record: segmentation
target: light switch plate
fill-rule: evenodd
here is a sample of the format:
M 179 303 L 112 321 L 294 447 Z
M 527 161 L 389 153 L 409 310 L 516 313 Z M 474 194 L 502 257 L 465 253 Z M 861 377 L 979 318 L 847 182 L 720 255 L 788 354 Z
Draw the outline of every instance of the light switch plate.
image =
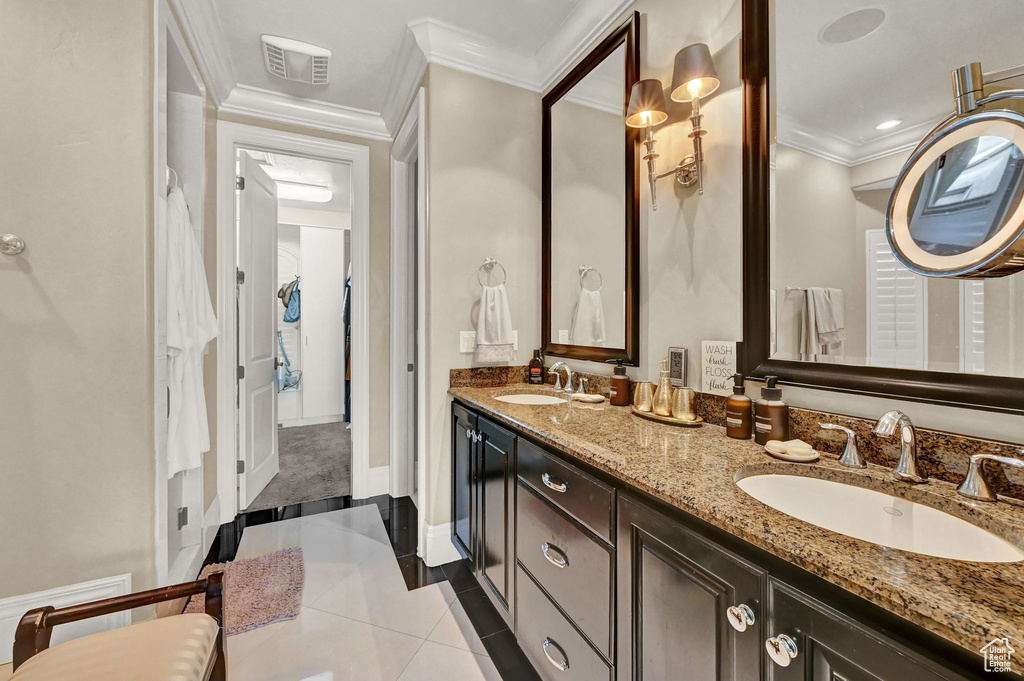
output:
M 569 344 L 569 330 L 563 329 L 558 331 L 558 344 Z

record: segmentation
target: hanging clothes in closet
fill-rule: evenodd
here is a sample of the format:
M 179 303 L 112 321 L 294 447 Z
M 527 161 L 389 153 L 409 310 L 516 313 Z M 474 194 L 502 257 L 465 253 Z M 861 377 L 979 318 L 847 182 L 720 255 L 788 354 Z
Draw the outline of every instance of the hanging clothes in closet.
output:
M 345 410 L 344 419 L 346 423 L 351 423 L 351 280 L 351 266 L 348 275 L 345 280 L 343 306 L 343 320 L 345 331 L 345 376 L 344 380 Z
M 210 296 L 202 255 L 189 217 L 187 204 L 182 189 L 176 186 L 170 190 L 165 211 L 167 248 L 167 335 L 169 412 L 168 421 L 168 479 L 179 472 L 200 467 L 202 463 L 201 455 L 210 450 L 210 442 L 207 411 L 203 380 L 203 353 L 207 344 L 217 336 L 217 323 Z

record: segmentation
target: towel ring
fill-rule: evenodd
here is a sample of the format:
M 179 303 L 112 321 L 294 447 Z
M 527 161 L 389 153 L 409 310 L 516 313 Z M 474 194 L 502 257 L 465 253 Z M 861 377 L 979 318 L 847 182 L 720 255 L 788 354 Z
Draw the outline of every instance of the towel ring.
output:
M 500 267 L 502 274 L 502 281 L 497 284 L 498 285 L 504 284 L 507 280 L 507 272 L 500 262 L 492 258 L 488 257 L 483 262 L 483 263 L 477 271 L 477 278 L 481 286 L 484 286 L 481 276 L 481 271 L 486 270 L 489 274 L 495 266 Z
M 582 289 L 586 290 L 599 291 L 603 289 L 603 277 L 599 271 L 596 268 L 584 265 L 580 265 L 579 270 L 579 284 Z M 599 279 L 599 286 L 595 289 L 587 289 L 584 282 L 587 274 L 592 272 L 595 273 Z

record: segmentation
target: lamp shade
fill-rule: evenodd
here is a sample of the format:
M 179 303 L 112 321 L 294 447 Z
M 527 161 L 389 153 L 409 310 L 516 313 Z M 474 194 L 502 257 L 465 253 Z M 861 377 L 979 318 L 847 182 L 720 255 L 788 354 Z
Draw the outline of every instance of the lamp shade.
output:
M 641 128 L 659 124 L 668 118 L 662 83 L 656 79 L 645 79 L 637 82 L 633 85 L 626 114 L 626 126 Z
M 702 98 L 708 96 L 718 88 L 720 83 L 711 53 L 707 45 L 703 43 L 695 43 L 684 48 L 675 55 L 671 92 L 671 100 L 679 102 L 688 102 L 696 98 Z

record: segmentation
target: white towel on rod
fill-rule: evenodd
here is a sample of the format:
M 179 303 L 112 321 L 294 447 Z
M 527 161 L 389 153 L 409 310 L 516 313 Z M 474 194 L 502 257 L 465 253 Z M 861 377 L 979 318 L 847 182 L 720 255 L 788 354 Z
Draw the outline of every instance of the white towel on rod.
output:
M 801 356 L 803 360 L 834 361 L 844 354 L 845 328 L 845 317 L 844 295 L 842 290 L 833 288 L 807 287 L 804 308 L 801 321 Z
M 511 317 L 506 290 L 503 283 L 493 287 L 483 286 L 480 301 L 476 331 L 476 348 L 474 359 L 480 362 L 511 362 L 514 358 L 514 341 Z
M 606 330 L 603 309 L 603 303 L 600 290 L 589 290 L 584 288 L 580 291 L 570 331 L 570 339 L 573 344 L 590 346 L 602 344 L 606 341 Z

